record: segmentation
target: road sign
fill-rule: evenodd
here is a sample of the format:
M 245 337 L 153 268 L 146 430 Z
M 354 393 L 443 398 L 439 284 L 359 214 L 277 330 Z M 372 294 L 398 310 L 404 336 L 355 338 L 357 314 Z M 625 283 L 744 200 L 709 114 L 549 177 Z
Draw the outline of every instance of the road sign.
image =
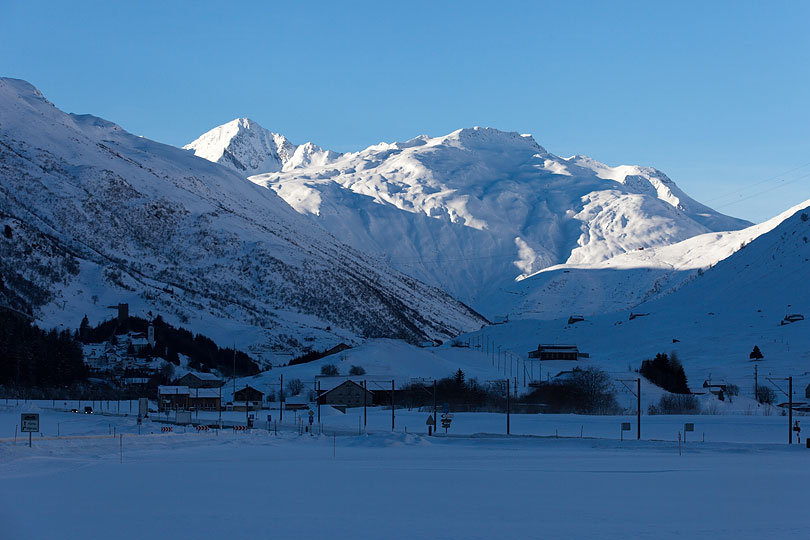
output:
M 449 413 L 449 403 L 444 403 L 442 407 L 443 411 L 443 413 Z
M 621 430 L 624 431 L 630 431 L 631 429 L 631 423 L 627 422 L 623 422 L 621 426 Z
M 23 433 L 27 432 L 31 433 L 40 431 L 39 422 L 39 413 L 22 413 L 21 416 L 21 432 Z
M 454 415 L 449 413 L 443 413 L 441 416 L 441 420 L 442 426 L 446 431 L 450 426 L 453 419 Z
M 144 417 L 148 416 L 148 399 L 146 398 L 139 398 L 138 407 L 138 413 L 140 417 Z
M 687 432 L 694 432 L 694 423 L 685 423 L 684 426 L 684 431 Z
M 430 426 L 434 426 L 435 424 L 435 422 L 432 415 L 427 416 L 426 425 Z

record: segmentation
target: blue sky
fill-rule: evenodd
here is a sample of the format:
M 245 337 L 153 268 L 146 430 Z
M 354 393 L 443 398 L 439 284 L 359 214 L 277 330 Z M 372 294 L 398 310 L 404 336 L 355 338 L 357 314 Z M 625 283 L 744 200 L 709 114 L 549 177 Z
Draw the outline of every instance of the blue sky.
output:
M 140 135 L 181 146 L 212 127 L 245 115 L 299 143 L 309 140 L 336 151 L 356 150 L 381 141 L 404 140 L 420 134 L 440 135 L 474 124 L 533 134 L 540 144 L 558 155 L 585 154 L 612 165 L 634 163 L 660 168 L 696 199 L 727 213 L 758 222 L 810 197 L 810 2 L 435 2 L 129 2 L 40 2 L 0 0 L 0 74 L 29 80 L 62 110 L 103 116 Z

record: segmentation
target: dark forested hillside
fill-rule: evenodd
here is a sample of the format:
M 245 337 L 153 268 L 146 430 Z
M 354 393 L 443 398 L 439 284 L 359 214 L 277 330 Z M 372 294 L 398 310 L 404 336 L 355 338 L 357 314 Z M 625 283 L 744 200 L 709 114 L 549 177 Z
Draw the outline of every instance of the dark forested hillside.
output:
M 55 330 L 45 331 L 32 324 L 28 318 L 9 310 L 0 308 L 0 385 L 15 388 L 62 388 L 87 380 L 87 370 L 83 362 L 81 344 L 69 330 L 59 332 Z

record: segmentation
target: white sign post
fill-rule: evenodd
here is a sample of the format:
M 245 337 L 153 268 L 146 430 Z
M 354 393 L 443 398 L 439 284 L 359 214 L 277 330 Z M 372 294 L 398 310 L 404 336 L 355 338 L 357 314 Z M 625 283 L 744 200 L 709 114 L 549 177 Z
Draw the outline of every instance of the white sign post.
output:
M 39 419 L 39 413 L 21 413 L 21 432 L 26 433 L 24 432 L 29 432 L 29 447 L 33 446 L 32 445 L 32 432 L 40 432 Z
M 689 432 L 694 432 L 694 423 L 685 423 L 684 426 L 684 445 L 686 442 L 686 433 Z
M 626 431 L 630 431 L 631 429 L 631 424 L 628 422 L 623 422 L 621 425 L 620 438 L 623 442 L 623 433 Z

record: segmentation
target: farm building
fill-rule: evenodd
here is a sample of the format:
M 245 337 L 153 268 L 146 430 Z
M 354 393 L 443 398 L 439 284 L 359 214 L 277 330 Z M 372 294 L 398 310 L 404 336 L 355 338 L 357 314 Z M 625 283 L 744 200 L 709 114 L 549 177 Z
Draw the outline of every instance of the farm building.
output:
M 537 350 L 528 352 L 529 358 L 538 359 L 542 361 L 549 360 L 577 360 L 581 355 L 576 345 L 567 345 L 539 344 Z
M 164 386 L 162 385 L 158 387 L 158 394 L 157 398 L 159 411 L 172 410 L 186 410 L 189 405 L 189 388 L 186 386 Z
M 234 407 L 236 407 L 236 403 L 240 402 L 249 404 L 251 408 L 255 408 L 257 409 L 261 408 L 262 402 L 264 398 L 264 393 L 248 385 L 234 393 Z
M 220 410 L 221 402 L 220 390 L 213 388 L 189 388 L 189 396 L 188 400 L 190 409 L 199 410 L 215 411 Z
M 187 386 L 190 388 L 218 388 L 224 385 L 224 381 L 220 379 L 215 375 L 211 373 L 192 373 L 190 372 L 177 380 L 175 384 Z
M 320 403 L 324 405 L 344 405 L 348 407 L 357 407 L 365 404 L 370 405 L 373 403 L 374 393 L 364 389 L 362 385 L 351 380 L 347 380 L 327 391 L 323 391 L 320 395 Z

